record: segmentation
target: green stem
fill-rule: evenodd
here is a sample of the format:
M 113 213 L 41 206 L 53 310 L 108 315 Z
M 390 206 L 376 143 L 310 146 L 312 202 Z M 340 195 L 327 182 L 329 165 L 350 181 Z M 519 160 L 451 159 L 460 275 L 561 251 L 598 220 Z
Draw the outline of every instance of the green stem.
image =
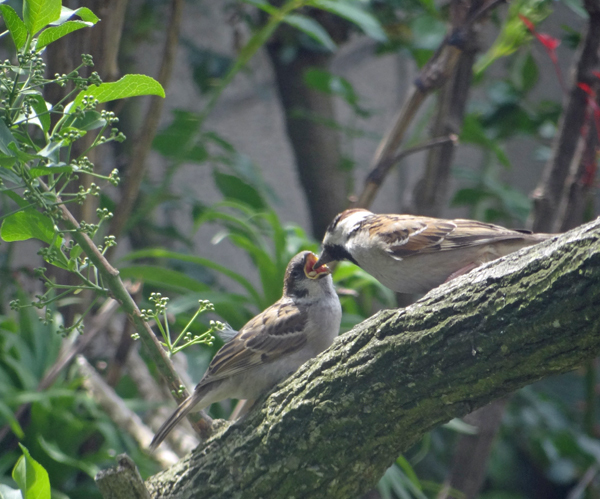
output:
M 102 279 L 113 298 L 119 302 L 132 322 L 140 339 L 145 346 L 150 357 L 163 377 L 175 399 L 179 403 L 183 402 L 190 394 L 186 389 L 180 389 L 183 385 L 173 365 L 164 349 L 159 342 L 148 323 L 142 319 L 139 308 L 127 290 L 119 275 L 119 271 L 113 267 L 101 253 L 87 234 L 79 232 L 73 232 L 72 236 L 76 243 L 80 245 L 85 254 L 98 270 Z M 209 421 L 203 420 L 198 413 L 193 413 L 189 419 L 202 438 L 208 438 L 211 433 L 211 425 Z M 70 231 L 79 229 L 79 224 L 66 206 L 60 205 L 63 217 L 63 223 Z M 47 192 L 47 187 L 44 182 L 40 180 L 40 188 Z
M 193 316 L 179 335 L 173 343 L 173 346 L 176 346 L 181 339 L 187 332 L 193 323 L 196 319 L 205 309 L 205 307 L 201 305 Z

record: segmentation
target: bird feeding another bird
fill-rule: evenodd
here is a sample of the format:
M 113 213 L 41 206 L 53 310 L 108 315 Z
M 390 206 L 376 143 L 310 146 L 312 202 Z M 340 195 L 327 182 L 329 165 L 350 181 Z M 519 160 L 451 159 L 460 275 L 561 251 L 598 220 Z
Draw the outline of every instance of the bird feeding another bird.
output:
M 553 234 L 533 234 L 529 232 L 507 229 L 500 226 L 472 220 L 460 219 L 449 220 L 409 215 L 377 214 L 358 208 L 347 210 L 337 215 L 328 227 L 322 243 L 323 249 L 316 266 L 335 261 L 348 260 L 359 266 L 393 291 L 401 293 L 424 293 L 453 278 L 463 274 L 482 264 L 553 237 Z

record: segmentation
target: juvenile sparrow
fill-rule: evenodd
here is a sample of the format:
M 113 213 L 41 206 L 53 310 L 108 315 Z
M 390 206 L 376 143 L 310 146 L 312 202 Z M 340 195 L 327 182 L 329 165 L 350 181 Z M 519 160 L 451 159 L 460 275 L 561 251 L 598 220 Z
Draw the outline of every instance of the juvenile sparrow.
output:
M 323 250 L 316 266 L 333 261 L 348 260 L 361 267 L 387 287 L 399 293 L 423 293 L 484 263 L 508 254 L 521 248 L 535 244 L 550 238 L 552 234 L 532 234 L 525 231 L 517 231 L 486 223 L 462 219 L 448 220 L 408 215 L 376 214 L 364 209 L 349 209 L 337 215 L 328 227 L 323 240 Z
M 286 268 L 282 298 L 251 320 L 227 343 L 216 353 L 203 377 L 196 387 L 193 394 L 182 403 L 160 428 L 152 440 L 150 447 L 153 451 L 175 426 L 191 411 L 198 411 L 216 402 L 227 398 L 256 399 L 286 377 L 298 369 L 301 364 L 328 348 L 338 334 L 342 315 L 341 306 L 330 275 L 330 271 L 326 265 L 315 266 L 317 256 L 307 250 L 293 257 Z

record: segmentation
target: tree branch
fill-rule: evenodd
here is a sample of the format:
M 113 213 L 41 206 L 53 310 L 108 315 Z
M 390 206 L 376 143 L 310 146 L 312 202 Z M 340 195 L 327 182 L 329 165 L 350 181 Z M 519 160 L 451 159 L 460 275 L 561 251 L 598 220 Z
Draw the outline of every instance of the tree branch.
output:
M 460 417 L 541 378 L 572 370 L 600 352 L 600 219 L 558 237 L 492 262 L 435 289 L 407 309 L 383 311 L 337 339 L 329 350 L 304 365 L 241 422 L 229 426 L 172 468 L 149 479 L 146 484 L 153 497 L 202 498 L 231 497 L 268 498 L 338 498 L 357 497 L 373 486 L 399 453 L 409 449 L 427 431 L 455 417 Z
M 481 6 L 467 17 L 454 19 L 447 35 L 433 56 L 421 70 L 408 92 L 403 105 L 396 116 L 392 125 L 378 146 L 371 164 L 371 170 L 366 179 L 364 188 L 358 199 L 357 206 L 362 207 L 369 207 L 372 203 L 384 178 L 386 177 L 394 163 L 393 156 L 404 139 L 405 134 L 417 113 L 428 96 L 447 82 L 452 74 L 465 48 L 471 45 L 473 24 L 505 0 L 489 0 L 485 2 L 474 2 L 474 7 Z
M 88 234 L 80 231 L 80 224 L 58 196 L 59 207 L 61 211 L 63 225 L 71 232 L 71 237 L 81 248 L 85 254 L 97 269 L 110 293 L 112 298 L 119 302 L 127 315 L 134 325 L 136 330 L 150 357 L 165 380 L 176 401 L 180 403 L 190 395 L 183 385 L 170 359 L 148 323 L 142 318 L 140 310 L 128 291 L 120 277 L 118 270 L 111 265 L 100 251 Z M 196 430 L 204 439 L 211 434 L 210 421 L 195 414 L 192 418 L 188 418 Z M 48 192 L 48 187 L 42 180 L 38 180 L 42 190 Z
M 560 199 L 568 179 L 571 164 L 580 138 L 582 125 L 584 124 L 587 105 L 586 93 L 576 85 L 581 82 L 593 86 L 597 78 L 593 75 L 592 71 L 597 68 L 600 61 L 599 51 L 600 45 L 600 5 L 595 0 L 585 0 L 584 5 L 590 17 L 585 37 L 578 55 L 573 79 L 567 101 L 559 123 L 559 130 L 555 139 L 551 158 L 546 165 L 540 182 L 533 193 L 534 205 L 530 218 L 529 228 L 536 232 L 547 232 L 552 230 L 558 215 Z

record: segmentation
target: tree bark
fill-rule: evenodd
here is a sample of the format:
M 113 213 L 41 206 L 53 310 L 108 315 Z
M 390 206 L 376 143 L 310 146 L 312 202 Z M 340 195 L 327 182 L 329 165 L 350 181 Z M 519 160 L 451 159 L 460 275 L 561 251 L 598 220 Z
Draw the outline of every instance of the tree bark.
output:
M 152 497 L 171 498 L 356 498 L 370 489 L 399 454 L 414 445 L 425 432 L 453 418 L 460 417 L 537 380 L 574 369 L 600 352 L 600 223 L 599 219 L 561 236 L 488 264 L 433 290 L 420 301 L 405 309 L 382 311 L 337 339 L 329 350 L 304 365 L 241 422 L 226 427 L 175 466 L 150 478 L 146 483 Z
M 266 47 L 274 70 L 276 83 L 285 115 L 286 129 L 296 162 L 296 170 L 306 198 L 309 211 L 313 236 L 318 240 L 322 238 L 330 221 L 348 206 L 347 194 L 351 176 L 350 171 L 341 168 L 341 146 L 338 132 L 326 124 L 327 121 L 335 121 L 334 105 L 332 96 L 307 86 L 304 81 L 304 73 L 311 68 L 317 68 L 328 71 L 332 55 L 328 53 L 313 52 L 299 47 L 295 60 L 286 63 L 281 60 L 281 44 L 272 41 Z M 298 116 L 297 112 L 304 112 L 307 116 Z M 314 117 L 324 121 L 320 124 Z

